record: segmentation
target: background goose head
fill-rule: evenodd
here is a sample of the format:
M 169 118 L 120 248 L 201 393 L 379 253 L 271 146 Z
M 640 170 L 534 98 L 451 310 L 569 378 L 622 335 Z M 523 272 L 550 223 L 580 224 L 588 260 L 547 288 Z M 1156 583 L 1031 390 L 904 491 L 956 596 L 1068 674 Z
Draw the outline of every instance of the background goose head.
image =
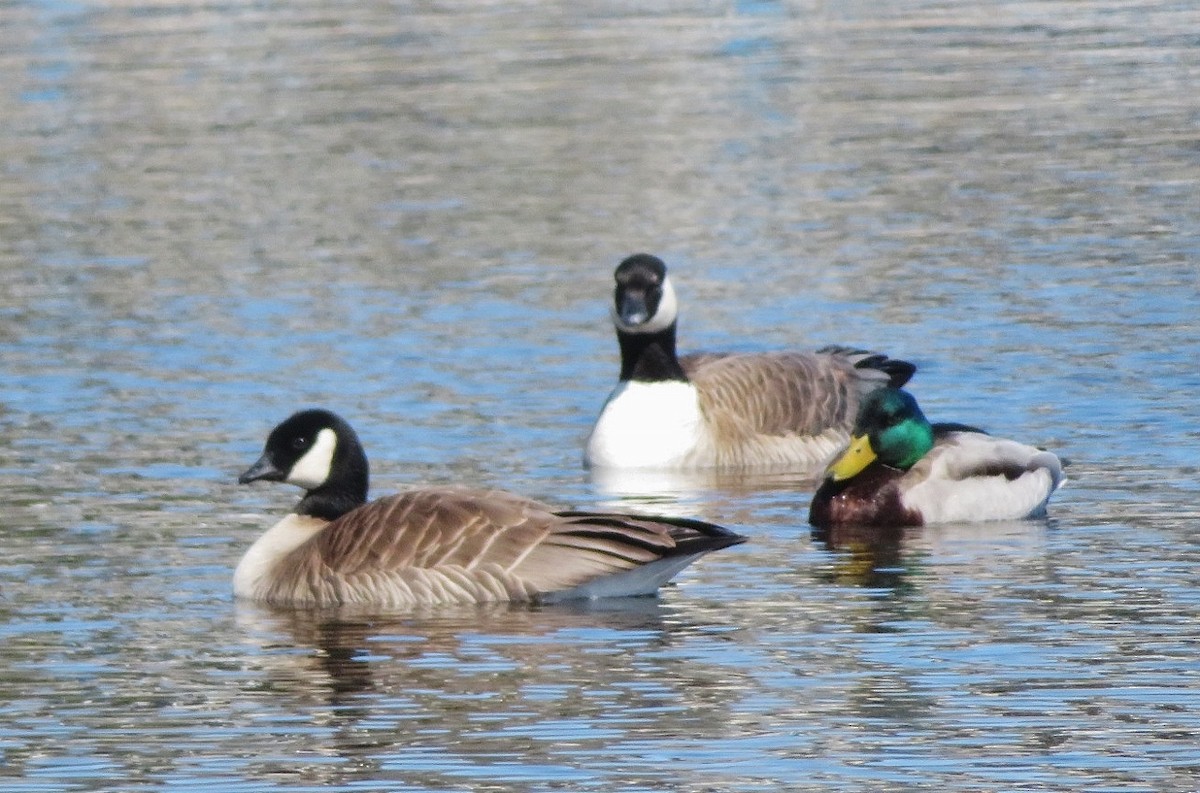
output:
M 661 259 L 645 253 L 630 255 L 619 264 L 614 273 L 616 283 L 611 310 L 621 352 L 620 382 L 635 380 L 647 382 L 686 381 L 687 377 L 677 358 L 676 349 L 676 330 L 678 307 L 674 289 Z
M 346 421 L 330 411 L 318 409 L 310 409 L 296 413 L 275 427 L 269 435 L 261 457 L 237 479 L 241 485 L 260 480 L 285 482 L 302 488 L 308 492 L 295 509 L 296 513 L 332 520 L 367 502 L 369 468 L 365 453 L 355 432 Z
M 859 473 L 875 460 L 894 469 L 908 470 L 934 447 L 934 430 L 912 395 L 901 389 L 889 387 L 876 390 L 864 398 L 856 420 L 849 447 L 829 466 L 828 476 L 835 481 L 850 479 Z
M 676 323 L 678 308 L 674 290 L 662 260 L 649 254 L 640 253 L 629 256 L 619 264 L 614 273 L 616 283 L 612 313 L 614 324 L 619 332 L 631 334 L 655 334 L 671 328 Z

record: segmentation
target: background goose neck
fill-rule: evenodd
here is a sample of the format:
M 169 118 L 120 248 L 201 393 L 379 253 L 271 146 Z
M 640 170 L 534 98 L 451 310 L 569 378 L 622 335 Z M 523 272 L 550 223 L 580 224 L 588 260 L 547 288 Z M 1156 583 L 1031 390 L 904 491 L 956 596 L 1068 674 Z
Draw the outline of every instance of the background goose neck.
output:
M 617 332 L 621 353 L 621 366 L 620 381 L 636 380 L 650 382 L 675 380 L 686 381 L 687 378 L 678 360 L 676 352 L 676 326 L 674 323 L 667 328 L 656 333 L 646 334 L 629 333 L 622 331 Z

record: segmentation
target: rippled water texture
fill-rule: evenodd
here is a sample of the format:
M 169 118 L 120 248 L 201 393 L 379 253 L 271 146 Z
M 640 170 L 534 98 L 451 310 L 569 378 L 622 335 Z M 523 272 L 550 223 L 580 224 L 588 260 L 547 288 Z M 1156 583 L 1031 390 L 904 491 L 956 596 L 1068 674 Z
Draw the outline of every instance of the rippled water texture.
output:
M 1200 12 L 1189 3 L 1013 2 L 317 3 L 13 2 L 0 8 L 0 596 L 0 787 L 13 792 L 87 790 L 911 790 L 1195 790 L 1200 782 L 1200 551 L 1197 502 L 1200 213 Z M 773 349 L 849 342 L 918 362 L 913 388 L 934 420 L 963 420 L 1061 452 L 1072 477 L 1044 521 L 813 536 L 805 521 L 811 482 L 735 477 L 629 483 L 590 479 L 580 468 L 582 441 L 617 373 L 607 309 L 613 265 L 636 249 L 665 257 L 682 299 L 681 347 Z M 703 559 L 657 600 L 547 608 L 488 608 L 360 618 L 273 613 L 232 601 L 230 574 L 243 549 L 296 499 L 294 491 L 234 484 L 276 421 L 308 404 L 335 408 L 356 424 L 372 458 L 376 494 L 419 483 L 460 482 L 508 488 L 570 507 L 614 506 L 705 516 L 752 536 L 751 543 Z

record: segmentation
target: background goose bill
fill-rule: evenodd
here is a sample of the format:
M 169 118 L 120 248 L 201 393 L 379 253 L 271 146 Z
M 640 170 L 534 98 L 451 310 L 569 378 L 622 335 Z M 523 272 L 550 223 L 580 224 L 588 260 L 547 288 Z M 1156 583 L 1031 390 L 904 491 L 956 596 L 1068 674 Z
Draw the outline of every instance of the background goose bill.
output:
M 616 315 L 622 324 L 631 327 L 641 325 L 648 321 L 653 313 L 650 303 L 652 302 L 657 306 L 660 295 L 648 293 L 647 290 L 619 289 L 616 298 Z
M 678 312 L 677 301 L 672 283 L 669 277 L 664 277 L 661 283 L 643 286 L 618 285 L 615 292 L 612 313 L 614 323 L 618 330 L 634 334 L 655 334 L 668 329 L 675 323 Z
M 248 484 L 255 481 L 283 481 L 285 473 L 276 467 L 269 453 L 264 453 L 253 465 L 238 477 L 238 484 Z

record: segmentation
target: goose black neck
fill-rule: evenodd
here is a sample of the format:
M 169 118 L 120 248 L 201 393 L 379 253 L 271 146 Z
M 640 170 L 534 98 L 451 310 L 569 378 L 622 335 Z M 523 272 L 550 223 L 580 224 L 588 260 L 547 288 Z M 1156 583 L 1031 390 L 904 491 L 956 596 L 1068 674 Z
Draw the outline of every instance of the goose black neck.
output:
M 328 520 L 334 520 L 366 503 L 369 484 L 369 466 L 360 447 L 355 455 L 354 450 L 348 450 L 344 460 L 335 454 L 331 475 L 322 485 L 307 492 L 295 509 L 296 513 Z
M 678 360 L 676 353 L 676 324 L 672 323 L 669 327 L 655 333 L 646 334 L 617 331 L 621 354 L 621 364 L 620 381 L 634 380 L 643 382 L 686 381 L 687 378 Z

